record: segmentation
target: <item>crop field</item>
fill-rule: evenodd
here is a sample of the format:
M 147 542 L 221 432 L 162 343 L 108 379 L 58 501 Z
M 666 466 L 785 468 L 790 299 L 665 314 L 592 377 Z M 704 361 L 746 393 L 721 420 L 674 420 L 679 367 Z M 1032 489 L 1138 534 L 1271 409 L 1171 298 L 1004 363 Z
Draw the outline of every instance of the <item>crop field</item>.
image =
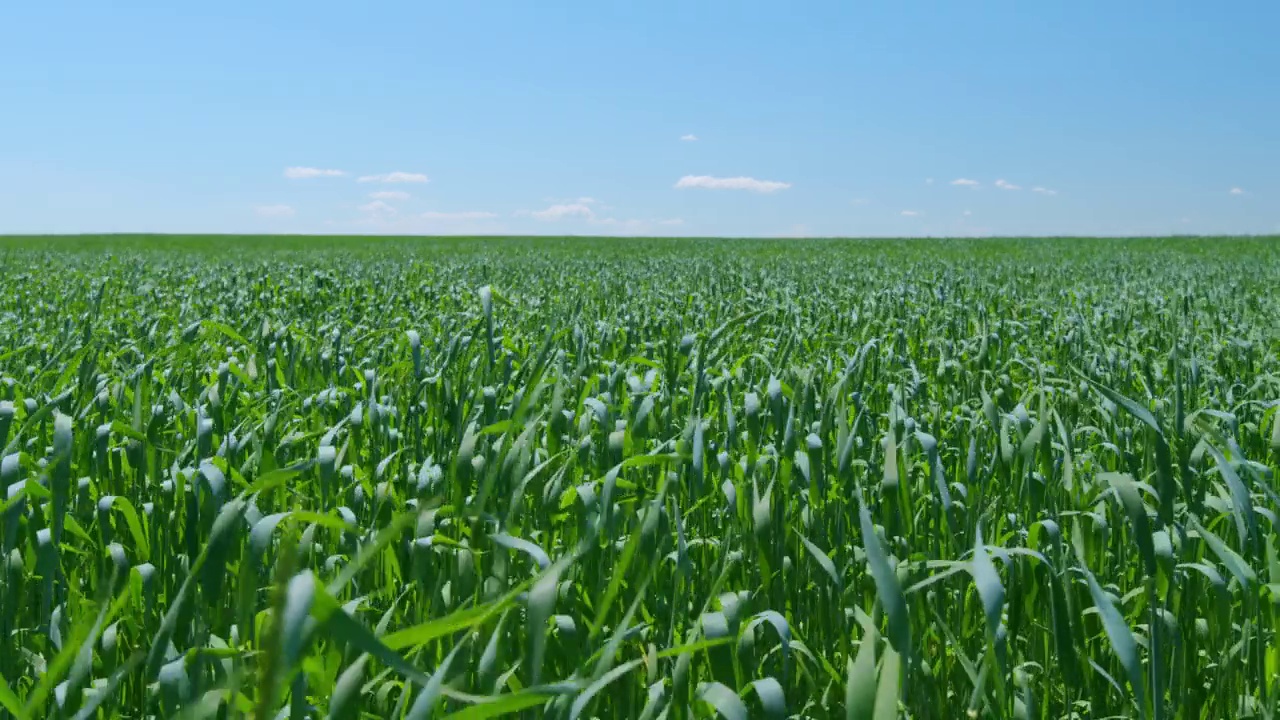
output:
M 0 718 L 876 718 L 1273 718 L 1280 715 L 1280 421 L 1280 240 L 1256 238 L 953 240 L 464 239 L 122 237 L 0 238 L 0 675 Z

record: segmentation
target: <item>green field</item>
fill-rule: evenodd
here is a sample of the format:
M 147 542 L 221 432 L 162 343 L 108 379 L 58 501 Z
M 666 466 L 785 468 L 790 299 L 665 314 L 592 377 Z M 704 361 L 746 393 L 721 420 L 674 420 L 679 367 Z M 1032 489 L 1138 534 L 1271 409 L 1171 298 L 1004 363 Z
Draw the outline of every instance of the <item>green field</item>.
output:
M 0 717 L 371 718 L 962 718 L 1224 718 L 1280 716 L 1280 422 L 1280 239 L 720 240 L 104 236 L 0 239 L 0 520 L 5 564 L 0 574 Z

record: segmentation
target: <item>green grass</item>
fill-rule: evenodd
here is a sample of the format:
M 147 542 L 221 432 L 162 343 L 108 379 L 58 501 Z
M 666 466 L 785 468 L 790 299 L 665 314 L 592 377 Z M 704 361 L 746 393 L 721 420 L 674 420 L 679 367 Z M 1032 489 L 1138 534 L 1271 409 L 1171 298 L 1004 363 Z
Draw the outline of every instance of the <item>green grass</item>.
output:
M 0 238 L 0 541 L 0 718 L 183 717 L 878 718 L 1273 718 L 1280 712 L 1280 559 L 1276 471 L 1280 464 L 1280 240 L 1261 238 L 962 240 L 805 240 L 90 236 Z

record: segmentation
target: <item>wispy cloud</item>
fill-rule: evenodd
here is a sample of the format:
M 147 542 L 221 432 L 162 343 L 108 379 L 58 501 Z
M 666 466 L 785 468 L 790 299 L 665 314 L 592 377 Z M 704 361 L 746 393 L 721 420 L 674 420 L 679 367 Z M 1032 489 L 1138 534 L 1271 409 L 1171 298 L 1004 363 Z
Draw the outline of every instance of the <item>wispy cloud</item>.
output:
M 972 215 L 972 212 L 969 210 L 964 210 L 962 214 L 963 216 L 967 217 Z
M 851 204 L 855 206 L 861 206 L 869 204 L 870 200 L 867 198 L 855 198 L 851 200 Z
M 697 136 L 693 134 L 688 134 L 681 136 L 680 140 L 688 142 L 693 142 L 698 140 Z
M 678 226 L 684 223 L 683 219 L 676 218 L 653 220 L 631 219 L 620 219 L 612 217 L 590 219 L 591 223 L 595 225 L 612 226 L 643 227 L 651 225 L 668 226 Z
M 255 207 L 255 212 L 258 216 L 265 217 L 273 217 L 277 218 L 294 216 L 296 212 L 294 208 L 288 205 L 282 204 L 274 204 L 272 205 L 264 205 Z
M 410 197 L 409 193 L 402 191 L 375 191 L 368 194 L 371 199 L 380 200 L 406 200 Z
M 1244 195 L 1249 194 L 1245 190 L 1239 187 L 1233 187 L 1228 191 L 1232 195 Z
M 443 212 L 433 211 L 429 211 L 421 214 L 422 219 L 445 221 L 457 221 L 489 219 L 497 217 L 496 213 L 479 211 Z
M 1040 194 L 1052 196 L 1057 194 L 1056 190 L 1046 188 L 1040 186 L 1036 186 L 1031 189 L 1032 192 Z
M 604 226 L 604 227 L 636 230 L 646 225 L 645 221 L 637 219 L 620 219 L 612 217 L 590 219 L 590 221 L 593 225 Z
M 571 218 L 594 218 L 594 211 L 584 203 L 577 203 L 551 205 L 548 209 L 530 213 L 534 218 L 547 221 Z
M 685 175 L 673 186 L 678 189 L 698 188 L 716 190 L 745 190 L 762 193 L 770 193 L 792 187 L 790 183 L 776 181 L 760 180 L 749 177 L 736 177 L 722 178 L 710 176 L 703 176 Z
M 357 181 L 363 183 L 371 182 L 388 183 L 424 183 L 429 182 L 429 178 L 425 174 L 398 171 L 389 173 L 374 175 L 368 175 L 359 177 Z
M 573 199 L 546 199 L 552 204 L 544 209 L 531 212 L 523 209 L 514 213 L 515 217 L 530 217 L 544 222 L 565 221 L 574 221 L 578 227 L 587 226 L 603 234 L 624 235 L 669 234 L 672 228 L 685 224 L 682 218 L 657 218 L 653 219 L 621 218 L 608 214 L 612 207 L 595 198 L 584 196 Z M 476 218 L 491 216 L 486 213 L 477 213 Z
M 363 212 L 375 215 L 387 215 L 397 213 L 397 209 L 381 200 L 374 200 L 372 202 L 358 206 L 358 209 Z
M 926 178 L 925 183 L 926 185 L 930 185 L 934 184 L 934 178 Z
M 284 171 L 284 177 L 291 179 L 305 179 L 323 177 L 337 177 L 347 174 L 342 170 L 295 166 L 296 167 L 286 167 Z
M 601 201 L 593 197 L 584 196 L 574 198 L 554 197 L 545 197 L 542 201 L 552 204 L 571 204 L 594 205 L 600 205 Z
M 1012 184 L 1007 181 L 1002 179 L 995 180 L 995 187 L 1006 190 L 1021 190 L 1020 186 Z
M 967 178 L 958 178 L 950 182 L 950 185 L 976 188 L 980 186 L 979 182 L 975 180 Z
M 464 235 L 509 233 L 511 229 L 502 224 L 501 216 L 495 213 L 475 211 L 451 212 L 428 211 L 423 212 L 399 210 L 381 201 L 375 201 L 359 207 L 362 212 L 356 217 L 330 224 L 366 233 L 410 235 L 452 234 Z
M 679 218 L 672 218 L 651 220 L 637 219 L 623 219 L 612 217 L 593 217 L 587 219 L 587 223 L 593 228 L 598 228 L 598 231 L 606 234 L 619 235 L 667 234 L 673 232 L 670 228 L 679 227 L 685 222 Z
M 914 217 L 922 215 L 919 211 L 911 210 L 903 210 L 900 214 L 905 217 Z

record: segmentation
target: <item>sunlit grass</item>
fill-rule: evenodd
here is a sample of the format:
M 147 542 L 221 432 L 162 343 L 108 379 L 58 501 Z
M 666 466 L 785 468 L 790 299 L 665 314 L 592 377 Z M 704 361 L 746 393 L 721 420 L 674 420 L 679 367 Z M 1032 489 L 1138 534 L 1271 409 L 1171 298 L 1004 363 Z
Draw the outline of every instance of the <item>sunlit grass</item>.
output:
M 1274 717 L 1280 709 L 1276 468 L 1280 462 L 1280 250 L 1268 239 L 887 241 L 228 238 L 0 239 L 0 502 L 4 565 L 0 590 L 0 717 L 644 717 L 1187 718 Z

